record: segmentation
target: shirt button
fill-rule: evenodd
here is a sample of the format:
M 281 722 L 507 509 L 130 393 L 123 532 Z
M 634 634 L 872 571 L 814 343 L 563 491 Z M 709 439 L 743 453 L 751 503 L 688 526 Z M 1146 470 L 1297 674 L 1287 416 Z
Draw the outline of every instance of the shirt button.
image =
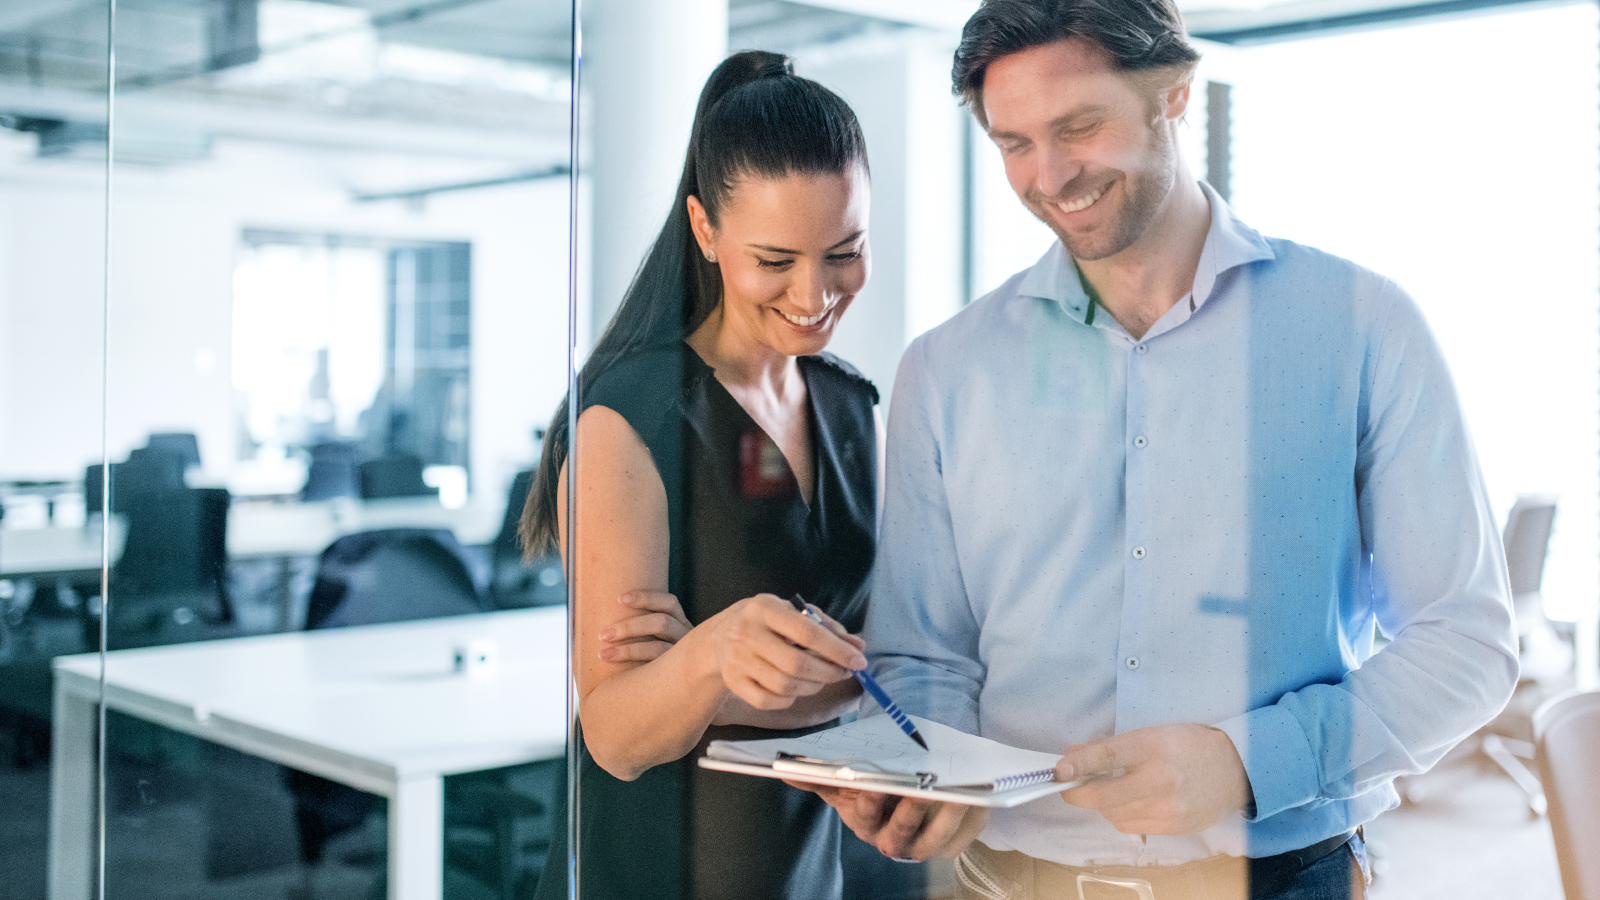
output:
M 1139 435 L 1133 441 L 1135 447 L 1140 448 L 1144 448 L 1147 444 L 1147 440 L 1145 436 Z
M 1129 656 L 1126 661 L 1126 666 L 1131 670 L 1138 669 L 1140 662 L 1138 658 Z
M 1147 353 L 1148 349 L 1147 345 L 1143 343 L 1135 344 L 1135 351 L 1141 354 Z
M 1132 554 L 1135 559 L 1143 559 L 1146 554 L 1145 547 L 1139 546 L 1133 549 Z

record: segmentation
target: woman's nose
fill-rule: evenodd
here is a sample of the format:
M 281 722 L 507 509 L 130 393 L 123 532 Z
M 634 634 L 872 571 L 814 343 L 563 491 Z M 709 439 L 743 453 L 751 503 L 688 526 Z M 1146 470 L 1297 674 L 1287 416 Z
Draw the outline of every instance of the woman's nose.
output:
M 820 266 L 799 266 L 790 291 L 790 301 L 809 315 L 819 314 L 827 307 L 831 291 L 827 275 Z

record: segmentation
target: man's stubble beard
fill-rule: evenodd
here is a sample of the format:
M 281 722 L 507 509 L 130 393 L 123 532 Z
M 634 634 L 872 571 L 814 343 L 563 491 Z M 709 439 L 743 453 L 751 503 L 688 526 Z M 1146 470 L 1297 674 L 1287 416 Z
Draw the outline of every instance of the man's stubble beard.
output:
M 1149 130 L 1153 166 L 1127 173 L 1122 182 L 1125 202 L 1108 236 L 1102 237 L 1098 234 L 1076 237 L 1069 234 L 1044 207 L 1050 202 L 1035 190 L 1030 190 L 1023 204 L 1055 234 L 1075 260 L 1092 261 L 1111 257 L 1133 245 L 1147 229 L 1174 185 L 1177 168 L 1176 140 L 1165 123 L 1155 123 Z

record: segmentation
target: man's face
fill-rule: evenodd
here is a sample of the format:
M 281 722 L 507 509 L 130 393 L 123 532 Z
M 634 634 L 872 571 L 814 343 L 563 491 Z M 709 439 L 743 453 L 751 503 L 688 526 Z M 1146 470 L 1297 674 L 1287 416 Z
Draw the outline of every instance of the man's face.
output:
M 1112 66 L 1110 57 L 1101 48 L 1076 38 L 1008 54 L 987 66 L 981 98 L 991 138 L 1000 149 L 1010 184 L 1027 207 L 1053 230 L 1076 260 L 1097 260 L 1111 257 L 1135 244 L 1159 214 L 1172 189 L 1179 162 L 1169 122 L 1182 115 L 1187 89 L 1167 90 L 1154 100 Z

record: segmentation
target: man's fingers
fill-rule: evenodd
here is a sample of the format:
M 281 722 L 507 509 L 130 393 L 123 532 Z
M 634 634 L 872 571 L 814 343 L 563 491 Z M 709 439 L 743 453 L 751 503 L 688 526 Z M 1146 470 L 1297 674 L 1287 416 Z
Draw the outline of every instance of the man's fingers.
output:
M 1124 775 L 1120 777 L 1099 778 L 1061 792 L 1062 799 L 1072 805 L 1101 812 L 1142 800 L 1149 792 L 1137 778 Z
M 1068 747 L 1056 767 L 1057 781 L 1070 781 L 1109 776 L 1118 770 L 1131 767 L 1138 762 L 1139 756 L 1135 744 L 1125 735 L 1118 736 Z
M 896 805 L 878 835 L 876 846 L 879 851 L 890 857 L 908 858 L 933 806 L 934 802 L 903 798 Z

